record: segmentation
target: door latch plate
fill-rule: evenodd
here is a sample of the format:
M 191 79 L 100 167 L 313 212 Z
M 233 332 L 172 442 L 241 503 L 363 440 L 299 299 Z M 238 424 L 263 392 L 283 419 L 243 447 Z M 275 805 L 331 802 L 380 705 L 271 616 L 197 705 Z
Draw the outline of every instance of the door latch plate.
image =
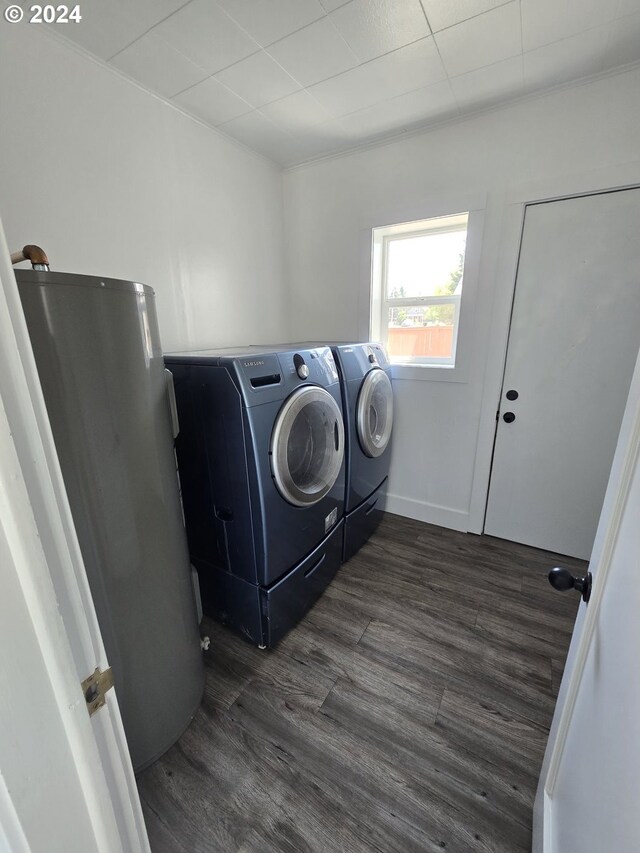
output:
M 110 667 L 103 672 L 98 666 L 93 673 L 80 683 L 90 717 L 106 703 L 106 694 L 114 685 L 112 668 Z

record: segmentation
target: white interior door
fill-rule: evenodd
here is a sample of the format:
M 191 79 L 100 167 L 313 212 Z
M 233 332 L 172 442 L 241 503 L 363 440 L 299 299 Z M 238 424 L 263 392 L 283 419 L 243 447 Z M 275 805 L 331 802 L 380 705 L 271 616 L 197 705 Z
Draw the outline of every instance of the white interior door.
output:
M 109 691 L 106 705 L 90 718 L 80 683 L 99 665 L 103 670 L 108 666 L 73 523 L 2 227 L 0 222 L 0 490 L 0 795 L 0 850 L 15 853 L 86 853 L 146 853 L 149 845 L 115 692 Z
M 588 605 L 581 605 L 563 678 L 540 781 L 534 818 L 534 853 L 634 853 L 640 849 L 640 738 L 638 734 L 640 715 L 640 623 L 637 616 L 640 611 L 640 451 L 640 358 L 635 372 L 593 551 L 593 590 Z
M 640 339 L 640 189 L 631 189 L 530 205 L 526 208 L 503 388 L 499 414 L 485 526 L 485 533 L 589 560 Z

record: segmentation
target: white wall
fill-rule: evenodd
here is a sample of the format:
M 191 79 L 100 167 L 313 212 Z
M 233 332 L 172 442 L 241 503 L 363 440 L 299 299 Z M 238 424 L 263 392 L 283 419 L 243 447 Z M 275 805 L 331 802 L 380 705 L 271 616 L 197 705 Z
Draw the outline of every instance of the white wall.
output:
M 285 174 L 285 242 L 294 339 L 362 339 L 367 337 L 370 227 L 486 205 L 476 287 L 465 278 L 462 308 L 462 369 L 457 381 L 430 381 L 398 380 L 395 385 L 398 413 L 391 473 L 389 510 L 462 529 L 481 531 L 495 417 L 499 393 L 523 201 L 640 181 L 640 69 L 635 70 L 554 92 L 388 144 L 292 170 Z
M 225 345 L 284 337 L 286 308 L 282 274 L 282 182 L 280 169 L 188 117 L 101 65 L 34 27 L 4 26 L 0 26 L 0 205 L 9 244 L 14 251 L 27 243 L 41 244 L 49 254 L 52 269 L 134 279 L 155 288 L 164 349 Z

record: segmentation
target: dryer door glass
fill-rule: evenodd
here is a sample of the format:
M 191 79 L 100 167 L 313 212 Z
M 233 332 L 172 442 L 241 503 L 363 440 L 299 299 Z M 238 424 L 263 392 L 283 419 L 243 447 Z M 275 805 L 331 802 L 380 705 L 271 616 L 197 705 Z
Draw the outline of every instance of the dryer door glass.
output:
M 275 422 L 271 442 L 271 459 L 273 476 L 278 490 L 287 501 L 297 506 L 307 506 L 317 503 L 330 491 L 339 475 L 344 455 L 344 430 L 341 410 L 332 396 L 325 390 L 316 386 L 305 386 L 296 390 L 285 402 Z
M 393 397 L 391 383 L 385 371 L 379 368 L 370 371 L 366 376 L 362 384 L 358 399 L 356 416 L 358 437 L 363 451 L 369 457 L 378 457 L 385 451 L 391 439 L 393 416 Z

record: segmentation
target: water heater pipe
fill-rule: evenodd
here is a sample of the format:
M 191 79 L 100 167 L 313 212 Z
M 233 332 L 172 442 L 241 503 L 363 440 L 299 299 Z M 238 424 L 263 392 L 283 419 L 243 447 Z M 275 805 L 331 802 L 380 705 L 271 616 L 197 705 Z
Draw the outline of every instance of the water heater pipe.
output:
M 33 269 L 43 271 L 49 271 L 49 263 L 48 258 L 43 249 L 35 245 L 25 245 L 21 251 L 11 253 L 11 263 L 14 265 L 26 260 L 31 262 Z

